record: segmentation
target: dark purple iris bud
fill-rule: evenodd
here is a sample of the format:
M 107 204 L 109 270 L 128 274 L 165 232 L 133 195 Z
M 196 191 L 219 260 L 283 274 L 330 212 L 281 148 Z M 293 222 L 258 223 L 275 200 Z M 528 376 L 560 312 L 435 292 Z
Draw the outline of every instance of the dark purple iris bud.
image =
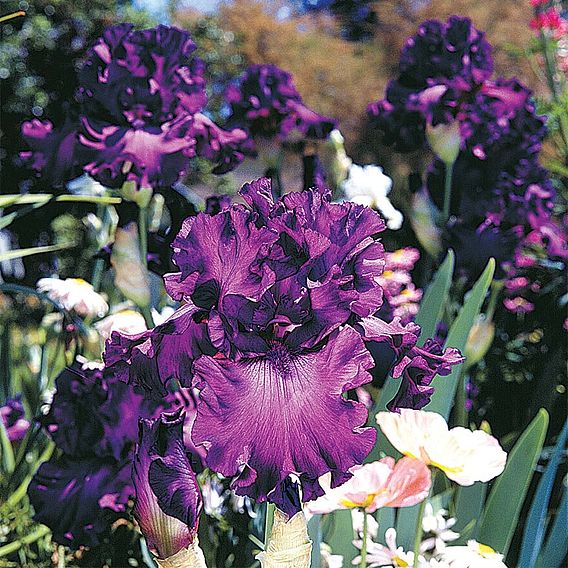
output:
M 99 458 L 95 457 L 73 458 L 64 454 L 42 464 L 32 479 L 28 489 L 28 495 L 35 511 L 34 520 L 50 527 L 55 541 L 75 549 L 81 546 L 95 546 L 99 544 L 103 535 L 117 517 L 116 514 L 124 511 L 134 491 L 130 477 L 131 467 L 130 457 L 118 463 L 114 458 Z
M 318 114 L 305 106 L 290 74 L 274 65 L 250 65 L 236 84 L 228 88 L 225 97 L 231 108 L 231 114 L 228 120 L 229 124 L 247 128 L 253 136 L 285 138 L 295 131 L 308 138 L 325 139 L 335 126 L 334 120 Z
M 394 362 L 405 368 L 419 355 L 427 362 L 429 379 L 460 359 L 427 347 L 414 352 L 419 329 L 415 324 L 387 323 L 373 316 L 384 300 L 379 280 L 385 263 L 384 250 L 377 237 L 386 225 L 374 210 L 352 203 L 332 204 L 330 192 L 322 187 L 288 194 L 274 201 L 270 180 L 264 178 L 245 185 L 240 192 L 246 205 L 235 205 L 212 216 L 202 213 L 186 221 L 174 243 L 174 261 L 179 271 L 165 277 L 167 290 L 174 299 L 187 303 L 166 323 L 137 337 L 125 338 L 117 334 L 107 345 L 105 359 L 110 372 L 162 394 L 172 378 L 198 390 L 197 413 L 191 436 L 195 445 L 206 449 L 206 465 L 229 479 L 237 494 L 274 502 L 282 510 L 293 511 L 297 506 L 294 490 L 299 488 L 304 502 L 323 494 L 317 479 L 328 472 L 335 487 L 350 478 L 349 469 L 363 460 L 375 444 L 376 430 L 365 427 L 368 411 L 363 403 L 348 398 L 345 394 L 371 381 L 369 370 L 375 365 L 364 341 L 383 341 L 397 354 Z
M 25 417 L 25 411 L 21 399 L 21 394 L 15 397 L 7 400 L 5 404 L 0 407 L 0 419 L 3 423 L 9 440 L 11 442 L 17 442 L 23 439 L 30 427 L 30 423 Z
M 196 477 L 185 450 L 183 436 L 184 415 L 181 409 L 173 413 L 162 413 L 160 417 L 154 420 L 140 420 L 140 440 L 135 456 L 133 471 L 133 479 L 136 495 L 134 514 L 151 550 L 161 558 L 167 558 L 192 544 L 196 538 L 202 501 Z

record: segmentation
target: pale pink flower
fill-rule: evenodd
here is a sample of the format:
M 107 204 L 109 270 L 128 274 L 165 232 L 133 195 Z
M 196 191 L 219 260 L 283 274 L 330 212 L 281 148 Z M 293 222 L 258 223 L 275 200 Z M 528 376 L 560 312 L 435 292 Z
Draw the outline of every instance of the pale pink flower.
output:
M 53 301 L 62 306 L 66 310 L 75 312 L 79 315 L 85 317 L 103 316 L 108 310 L 108 305 L 104 298 L 94 290 L 93 286 L 84 280 L 79 278 L 70 278 L 63 280 L 56 278 L 41 278 L 36 285 L 38 291 L 44 293 Z
M 398 249 L 392 252 L 385 252 L 385 269 L 392 270 L 402 270 L 409 271 L 413 269 L 420 256 L 420 252 L 415 247 L 407 247 Z
M 415 505 L 427 497 L 431 484 L 430 473 L 427 467 L 419 460 L 412 458 L 403 458 L 397 462 L 392 457 L 386 457 L 378 461 L 351 468 L 353 476 L 345 483 L 333 489 L 327 489 L 325 495 L 314 501 L 307 504 L 308 511 L 313 514 L 329 512 L 340 509 L 360 508 L 371 513 L 382 507 L 405 507 Z
M 462 427 L 457 427 L 450 430 L 445 419 L 441 415 L 434 412 L 406 409 L 402 408 L 399 413 L 381 412 L 377 413 L 377 421 L 382 431 L 396 449 L 405 455 L 419 459 L 425 464 L 440 468 L 448 478 L 461 485 L 471 485 L 478 481 L 487 482 L 503 472 L 506 461 L 506 454 L 496 439 L 481 430 L 472 431 Z

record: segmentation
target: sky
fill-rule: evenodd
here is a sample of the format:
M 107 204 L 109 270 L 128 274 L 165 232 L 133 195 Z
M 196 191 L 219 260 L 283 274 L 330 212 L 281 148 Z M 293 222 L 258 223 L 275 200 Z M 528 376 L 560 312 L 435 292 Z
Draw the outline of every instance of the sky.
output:
M 144 8 L 149 12 L 156 16 L 162 23 L 166 23 L 166 2 L 163 0 L 134 0 L 134 5 Z M 220 1 L 221 0 L 184 0 L 183 4 L 189 7 L 205 12 L 211 12 L 215 10 Z

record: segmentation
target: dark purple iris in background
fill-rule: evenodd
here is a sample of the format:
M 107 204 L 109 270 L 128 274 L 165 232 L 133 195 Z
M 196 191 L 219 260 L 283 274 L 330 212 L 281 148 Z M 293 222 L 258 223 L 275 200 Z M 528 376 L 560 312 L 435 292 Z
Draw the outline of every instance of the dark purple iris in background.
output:
M 335 126 L 334 120 L 316 113 L 305 105 L 293 82 L 291 74 L 271 64 L 250 65 L 236 83 L 228 88 L 225 97 L 230 106 L 231 112 L 227 124 L 248 129 L 253 136 L 270 138 L 277 137 L 283 139 L 295 131 L 305 137 L 320 139 L 326 138 Z
M 35 121 L 23 124 L 22 133 L 31 150 L 20 153 L 21 157 L 34 169 L 50 177 L 46 180 L 55 185 L 64 183 L 83 170 L 105 186 L 117 188 L 130 179 L 145 187 L 168 187 L 186 173 L 192 157 L 200 156 L 215 164 L 214 173 L 225 173 L 240 163 L 250 148 L 245 131 L 241 129 L 223 130 L 202 113 L 207 100 L 205 89 L 205 66 L 201 60 L 193 56 L 196 46 L 186 31 L 162 25 L 148 30 L 134 30 L 132 24 L 121 24 L 107 29 L 88 52 L 86 60 L 79 74 L 79 87 L 76 97 L 79 104 L 78 116 L 67 120 L 63 127 L 57 129 L 48 121 Z

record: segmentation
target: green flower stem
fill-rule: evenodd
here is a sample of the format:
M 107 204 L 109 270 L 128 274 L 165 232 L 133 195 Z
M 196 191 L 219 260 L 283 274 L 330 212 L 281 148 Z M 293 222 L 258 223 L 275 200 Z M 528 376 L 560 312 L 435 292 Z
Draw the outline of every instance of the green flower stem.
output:
M 441 227 L 444 227 L 448 220 L 450 215 L 450 210 L 452 189 L 453 175 L 454 166 L 455 162 L 450 163 L 445 163 L 445 177 L 444 196 L 443 209 L 441 221 Z
M 491 320 L 492 319 L 496 309 L 498 300 L 500 293 L 504 286 L 504 280 L 494 280 L 491 284 L 491 293 L 486 312 L 486 320 Z
M 275 504 L 267 502 L 266 505 L 266 510 L 265 527 L 264 538 L 265 550 L 267 549 L 270 536 L 271 536 L 274 520 Z
M 414 554 L 413 568 L 417 568 L 418 566 L 420 551 L 420 543 L 421 545 L 423 531 L 422 530 L 422 522 L 425 510 L 427 499 L 424 499 L 420 504 L 418 512 L 413 550 Z M 432 481 L 432 488 L 433 486 L 433 479 Z
M 455 426 L 460 426 L 467 427 L 468 421 L 468 412 L 465 406 L 466 398 L 466 385 L 467 375 L 465 371 L 465 365 L 462 365 L 460 371 L 457 388 L 455 402 Z
M 364 508 L 363 511 L 363 533 L 362 538 L 361 557 L 360 568 L 366 568 L 367 564 L 367 551 L 368 529 L 368 514 Z
M 147 262 L 148 242 L 147 238 L 148 228 L 148 208 L 139 206 L 138 226 L 139 236 L 140 259 L 145 270 L 147 271 Z M 154 323 L 151 311 L 150 306 L 146 305 L 147 306 L 139 306 L 146 323 L 148 329 L 152 329 L 154 327 Z
M 7 556 L 17 551 L 24 546 L 31 544 L 42 538 L 50 533 L 50 529 L 46 526 L 41 526 L 30 534 L 23 537 L 15 541 L 0 547 L 0 558 Z
M 148 229 L 147 218 L 147 207 L 139 207 L 138 223 L 139 239 L 140 251 L 140 255 L 143 266 L 147 268 L 147 253 L 148 249 L 147 240 L 147 233 Z

